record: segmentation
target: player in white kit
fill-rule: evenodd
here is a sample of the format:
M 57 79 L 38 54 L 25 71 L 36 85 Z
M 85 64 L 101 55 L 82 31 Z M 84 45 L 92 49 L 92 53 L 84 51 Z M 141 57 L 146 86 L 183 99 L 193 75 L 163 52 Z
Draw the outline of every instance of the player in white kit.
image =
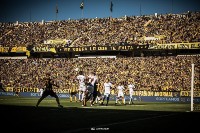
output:
M 78 99 L 79 101 L 83 101 L 83 99 L 85 94 L 86 88 L 85 81 L 86 77 L 83 75 L 83 71 L 80 71 L 78 77 L 77 75 L 77 79 L 79 84 L 78 92 L 79 90 L 78 95 Z
M 130 81 L 128 81 L 128 89 L 130 97 L 129 100 L 130 98 L 129 103 L 130 104 L 134 104 L 133 101 L 133 92 L 135 88 L 135 85 Z
M 83 98 L 83 102 L 82 106 L 86 106 L 87 101 L 91 99 L 92 95 L 93 95 L 94 87 L 90 82 L 90 78 L 89 80 L 88 76 L 85 80 L 86 89 L 85 94 Z
M 108 79 L 106 79 L 106 82 L 104 84 L 104 95 L 102 105 L 105 99 L 105 97 L 107 101 L 106 106 L 108 106 L 109 98 L 111 93 L 111 89 L 114 87 L 112 83 L 108 81 L 110 80 Z
M 93 106 L 96 99 L 98 95 L 97 85 L 99 81 L 98 82 L 98 77 L 95 72 L 94 72 L 90 73 L 90 75 L 88 77 L 90 82 L 93 87 L 93 91 L 91 99 L 90 103 L 91 101 L 91 106 Z
M 125 100 L 124 93 L 125 89 L 121 82 L 120 82 L 117 87 L 118 95 L 117 94 L 116 99 L 115 106 L 117 104 L 119 100 L 122 100 L 124 105 L 125 105 Z

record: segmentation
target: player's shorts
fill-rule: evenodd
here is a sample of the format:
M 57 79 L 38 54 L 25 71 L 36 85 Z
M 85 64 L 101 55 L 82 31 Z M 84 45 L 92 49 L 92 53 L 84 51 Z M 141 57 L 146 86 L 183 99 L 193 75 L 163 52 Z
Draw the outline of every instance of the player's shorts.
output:
M 92 93 L 88 92 L 86 92 L 85 97 L 86 99 L 90 99 L 92 95 Z
M 132 99 L 133 93 L 133 91 L 130 91 L 129 94 Z
M 101 97 L 101 94 L 98 90 L 97 92 L 97 96 L 100 97 Z
M 47 97 L 49 95 L 52 97 L 56 97 L 54 98 L 58 97 L 54 91 L 52 90 L 44 90 L 43 95 L 42 93 L 42 97 Z
M 73 96 L 71 95 L 76 95 L 77 94 L 76 90 L 75 92 L 71 92 L 70 95 Z
M 86 91 L 86 86 L 82 85 L 80 85 L 78 90 L 81 91 Z
M 132 95 L 133 95 L 133 91 L 130 91 L 129 94 Z
M 110 97 L 110 94 L 108 93 L 104 93 L 104 96 L 109 97 Z
M 94 87 L 89 85 L 89 87 L 88 85 L 86 89 L 89 93 L 93 93 L 94 89 Z
M 124 93 L 123 92 L 119 92 L 118 95 L 118 97 L 124 97 Z

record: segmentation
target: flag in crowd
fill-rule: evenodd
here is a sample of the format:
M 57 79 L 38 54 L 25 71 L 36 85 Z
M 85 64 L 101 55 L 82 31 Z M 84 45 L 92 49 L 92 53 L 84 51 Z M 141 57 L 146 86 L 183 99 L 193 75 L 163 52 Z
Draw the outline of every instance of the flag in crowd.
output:
M 113 4 L 111 0 L 110 6 L 110 10 L 112 13 L 113 9 Z
M 56 13 L 58 13 L 58 6 L 56 4 Z
M 84 7 L 84 2 L 82 1 L 80 5 L 80 9 L 83 9 Z

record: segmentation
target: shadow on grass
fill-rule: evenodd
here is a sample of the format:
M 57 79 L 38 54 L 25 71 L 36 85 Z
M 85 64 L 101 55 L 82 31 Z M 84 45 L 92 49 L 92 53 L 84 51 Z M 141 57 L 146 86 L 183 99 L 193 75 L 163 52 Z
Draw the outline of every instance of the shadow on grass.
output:
M 178 131 L 191 128 L 188 124 L 192 119 L 193 123 L 193 127 L 198 125 L 194 122 L 199 120 L 200 113 L 194 112 L 176 112 L 162 111 L 128 110 L 106 109 L 83 108 L 71 107 L 57 108 L 59 107 L 44 107 L 22 106 L 0 105 L 0 111 L 3 122 L 2 123 L 2 127 L 11 127 L 7 128 L 8 132 L 18 131 L 20 132 L 47 132 L 51 133 L 85 132 L 103 131 L 116 132 L 134 131 L 141 132 L 158 132 L 159 130 L 166 131 Z

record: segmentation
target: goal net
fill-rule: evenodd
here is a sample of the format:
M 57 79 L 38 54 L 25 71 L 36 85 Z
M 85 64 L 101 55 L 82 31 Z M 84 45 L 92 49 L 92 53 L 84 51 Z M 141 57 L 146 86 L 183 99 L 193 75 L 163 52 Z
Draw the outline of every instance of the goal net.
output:
M 199 83 L 199 79 L 200 77 L 199 72 L 200 68 L 199 70 L 199 65 L 198 63 L 200 62 L 196 62 L 196 64 L 192 63 L 191 66 L 191 94 L 190 92 L 191 96 L 191 111 L 195 111 L 200 110 L 200 102 L 199 98 L 200 96 Z

